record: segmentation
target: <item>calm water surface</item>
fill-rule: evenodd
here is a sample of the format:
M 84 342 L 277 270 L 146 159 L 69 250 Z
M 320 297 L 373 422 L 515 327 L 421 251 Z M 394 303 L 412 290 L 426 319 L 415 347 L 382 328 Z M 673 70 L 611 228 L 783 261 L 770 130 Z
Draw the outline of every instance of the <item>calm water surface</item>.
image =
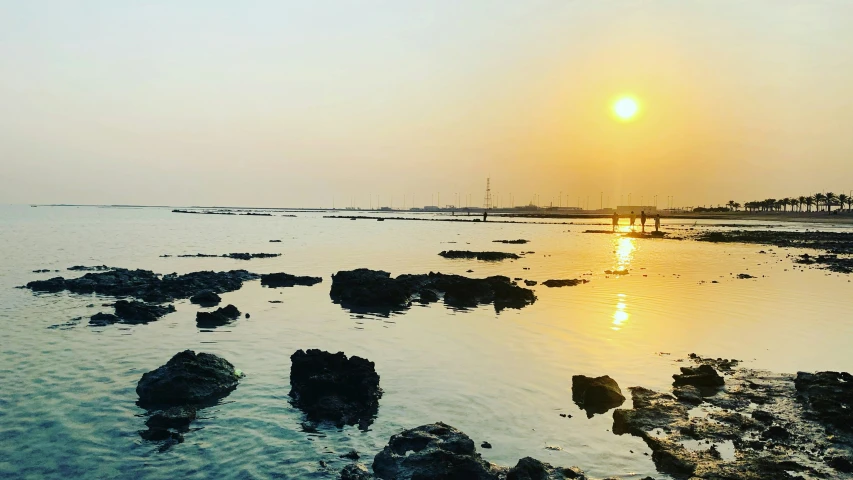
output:
M 321 213 L 298 213 L 296 218 L 173 214 L 168 209 L 0 206 L 0 326 L 3 332 L 0 350 L 0 478 L 335 478 L 345 462 L 337 456 L 355 447 L 369 463 L 394 432 L 441 420 L 494 447 L 481 453 L 490 461 L 508 465 L 527 455 L 558 465 L 579 465 L 592 475 L 634 478 L 657 474 L 641 439 L 610 434 L 611 414 L 587 418 L 571 401 L 571 375 L 610 375 L 624 388 L 637 385 L 666 390 L 681 358 L 690 353 L 745 359 L 749 366 L 783 372 L 802 370 L 853 370 L 849 346 L 853 325 L 848 303 L 853 287 L 848 276 L 794 267 L 786 255 L 795 251 L 748 245 L 630 239 L 582 233 L 587 225 L 479 224 L 324 219 Z M 85 322 L 105 299 L 64 294 L 37 295 L 15 287 L 35 279 L 77 275 L 64 269 L 77 264 L 141 268 L 163 273 L 243 268 L 257 273 L 280 272 L 324 277 L 323 283 L 310 287 L 267 290 L 254 281 L 222 298 L 252 316 L 210 333 L 195 328 L 196 307 L 185 300 L 176 303 L 177 311 L 150 325 L 89 328 Z M 463 312 L 435 304 L 388 317 L 356 316 L 329 301 L 328 293 L 333 272 L 362 266 L 398 274 L 437 271 L 480 277 L 497 274 L 542 281 L 552 278 L 588 278 L 591 283 L 571 288 L 533 287 L 539 300 L 527 308 L 496 313 L 490 305 Z M 184 349 L 217 353 L 248 374 L 237 389 L 217 406 L 204 410 L 183 443 L 162 454 L 136 434 L 144 425 L 144 411 L 136 406 L 135 386 L 140 376 Z M 302 414 L 288 404 L 290 355 L 297 349 L 316 348 L 362 356 L 375 362 L 384 392 L 378 416 L 369 430 L 324 428 L 317 435 L 301 432 Z M 445 249 L 536 251 L 520 260 L 500 263 L 445 260 L 436 254 Z M 282 257 L 244 261 L 219 258 L 159 258 L 166 253 L 282 252 Z M 682 234 L 714 224 L 668 225 Z M 527 245 L 497 245 L 491 240 L 529 238 Z M 628 268 L 630 275 L 607 278 L 605 269 Z M 41 268 L 60 269 L 63 273 L 31 274 Z M 751 273 L 757 280 L 736 280 L 737 273 Z M 782 228 L 821 228 L 788 224 Z M 76 316 L 85 320 L 60 326 Z M 744 221 L 744 227 L 768 228 Z

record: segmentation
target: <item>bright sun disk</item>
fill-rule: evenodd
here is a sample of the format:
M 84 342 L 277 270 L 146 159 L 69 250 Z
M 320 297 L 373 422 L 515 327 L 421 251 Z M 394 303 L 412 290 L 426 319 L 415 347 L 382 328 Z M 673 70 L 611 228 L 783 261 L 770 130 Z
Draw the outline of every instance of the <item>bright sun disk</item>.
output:
M 613 111 L 618 118 L 622 120 L 629 120 L 635 116 L 639 109 L 639 105 L 635 99 L 628 97 L 623 97 L 616 101 L 613 106 Z

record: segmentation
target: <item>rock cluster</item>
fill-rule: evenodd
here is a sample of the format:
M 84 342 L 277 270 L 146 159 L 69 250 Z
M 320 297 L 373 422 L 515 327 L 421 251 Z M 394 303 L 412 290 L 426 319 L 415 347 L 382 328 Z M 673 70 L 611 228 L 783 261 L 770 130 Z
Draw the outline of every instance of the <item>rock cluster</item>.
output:
M 482 261 L 499 261 L 507 259 L 516 259 L 520 258 L 517 254 L 504 252 L 486 251 L 478 252 L 470 251 L 450 250 L 440 252 L 439 255 L 445 258 L 452 259 L 474 259 Z
M 233 305 L 230 304 L 225 307 L 222 307 L 212 312 L 197 312 L 196 319 L 197 327 L 202 328 L 214 328 L 225 325 L 239 318 L 242 313 Z
M 573 401 L 581 408 L 586 411 L 587 415 L 591 418 L 594 414 L 601 414 L 606 412 L 623 404 L 625 399 L 617 382 L 607 375 L 593 378 L 582 375 L 576 375 L 572 377 L 572 393 Z
M 297 276 L 285 273 L 261 274 L 261 284 L 270 288 L 291 287 L 298 285 L 307 286 L 311 286 L 316 284 L 322 282 L 322 278 L 318 277 L 304 276 Z
M 507 308 L 521 308 L 534 302 L 536 298 L 531 290 L 517 286 L 508 277 L 496 276 L 479 279 L 436 273 L 414 275 L 406 274 L 393 278 L 388 272 L 365 269 L 359 269 L 350 271 L 342 271 L 332 276 L 332 284 L 330 295 L 333 301 L 351 310 L 378 313 L 385 313 L 403 310 L 409 307 L 414 300 L 423 303 L 437 302 L 442 297 L 446 305 L 453 308 L 472 308 L 482 304 L 493 304 L 497 312 Z
M 115 313 L 111 314 L 99 313 L 91 316 L 89 324 L 93 326 L 103 326 L 116 323 L 133 324 L 145 324 L 155 321 L 164 316 L 175 311 L 175 307 L 171 304 L 165 306 L 136 301 L 119 300 L 114 303 Z

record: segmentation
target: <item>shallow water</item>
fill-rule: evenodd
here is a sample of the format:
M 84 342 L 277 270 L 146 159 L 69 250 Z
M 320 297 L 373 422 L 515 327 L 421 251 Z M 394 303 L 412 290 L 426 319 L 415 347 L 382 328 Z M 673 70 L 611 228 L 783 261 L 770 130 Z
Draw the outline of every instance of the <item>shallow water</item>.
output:
M 298 213 L 296 218 L 175 214 L 160 208 L 39 207 L 1 206 L 0 211 L 0 326 L 4 335 L 0 351 L 0 477 L 45 478 L 212 478 L 335 478 L 346 461 L 337 457 L 354 447 L 368 464 L 394 432 L 440 420 L 495 448 L 481 451 L 487 460 L 508 465 L 527 455 L 558 465 L 577 465 L 596 477 L 657 475 L 644 444 L 636 438 L 611 434 L 611 413 L 588 419 L 571 401 L 571 375 L 610 375 L 624 388 L 636 385 L 665 390 L 687 353 L 744 359 L 748 366 L 782 372 L 802 370 L 853 370 L 853 357 L 847 353 L 853 324 L 848 305 L 853 286 L 849 276 L 795 267 L 786 255 L 794 251 L 762 246 L 625 238 L 581 233 L 597 221 L 563 225 L 351 220 L 323 218 L 323 213 Z M 161 273 L 235 269 L 323 276 L 323 284 L 270 290 L 253 281 L 222 298 L 252 316 L 215 331 L 198 331 L 193 318 L 198 307 L 185 300 L 176 303 L 177 311 L 150 325 L 90 328 L 87 317 L 110 308 L 86 308 L 110 300 L 64 294 L 37 295 L 15 287 L 34 279 L 79 275 L 64 269 L 79 264 L 142 268 Z M 479 277 L 498 274 L 542 281 L 552 278 L 588 278 L 591 283 L 569 288 L 533 287 L 539 300 L 527 308 L 496 313 L 491 305 L 460 312 L 436 304 L 385 317 L 354 315 L 329 301 L 330 274 L 359 267 L 389 270 L 393 274 L 438 271 Z M 237 389 L 217 406 L 203 411 L 183 443 L 163 453 L 136 434 L 145 424 L 134 389 L 140 376 L 186 348 L 220 354 L 248 374 Z M 290 354 L 301 348 L 320 348 L 374 360 L 384 391 L 377 418 L 368 431 L 323 427 L 318 435 L 301 432 L 302 414 L 288 404 Z M 519 260 L 496 263 L 444 259 L 436 254 L 445 249 L 536 251 Z M 244 261 L 221 258 L 160 258 L 161 254 L 279 252 L 282 257 Z M 665 224 L 683 234 L 715 222 Z M 491 240 L 529 238 L 527 245 L 498 245 Z M 605 269 L 628 268 L 628 276 L 606 276 Z M 61 273 L 31 274 L 41 268 L 60 269 Z M 736 280 L 737 273 L 749 273 L 757 279 Z M 789 224 L 783 228 L 818 228 L 822 226 Z M 756 222 L 740 222 L 746 227 L 768 228 Z M 76 316 L 84 320 L 57 328 Z

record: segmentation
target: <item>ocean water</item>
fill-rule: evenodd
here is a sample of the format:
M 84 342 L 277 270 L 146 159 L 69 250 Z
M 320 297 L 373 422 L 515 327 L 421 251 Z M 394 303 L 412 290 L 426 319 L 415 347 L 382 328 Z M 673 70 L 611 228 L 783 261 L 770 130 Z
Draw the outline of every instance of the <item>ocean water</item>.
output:
M 848 305 L 853 289 L 850 276 L 795 266 L 786 256 L 797 251 L 750 245 L 638 239 L 582 233 L 600 220 L 514 224 L 330 219 L 315 211 L 268 217 L 175 214 L 164 208 L 125 208 L 0 206 L 0 380 L 0 478 L 335 478 L 347 461 L 338 457 L 354 447 L 368 464 L 394 432 L 441 420 L 494 447 L 480 452 L 487 460 L 510 466 L 525 455 L 562 466 L 576 465 L 597 477 L 639 478 L 658 475 L 641 439 L 611 434 L 611 412 L 589 419 L 571 400 L 571 375 L 610 375 L 625 389 L 633 385 L 666 390 L 686 354 L 743 359 L 747 366 L 778 371 L 853 370 L 853 356 L 848 354 L 853 322 Z M 177 311 L 149 325 L 89 327 L 86 320 L 108 299 L 66 294 L 36 294 L 16 287 L 35 279 L 80 275 L 64 270 L 71 265 L 105 265 L 169 273 L 242 268 L 258 273 L 280 272 L 324 277 L 322 284 L 271 290 L 254 281 L 222 298 L 252 316 L 215 331 L 200 331 L 193 320 L 198 307 L 185 300 L 176 302 Z M 588 284 L 567 288 L 534 287 L 538 301 L 525 309 L 496 312 L 491 305 L 461 312 L 436 303 L 386 317 L 353 314 L 330 301 L 331 273 L 361 267 L 387 270 L 394 274 L 436 271 L 480 277 L 497 274 L 541 281 L 553 278 L 587 278 Z M 215 406 L 202 411 L 183 443 L 161 453 L 157 445 L 140 439 L 137 432 L 144 429 L 144 411 L 136 405 L 135 386 L 140 377 L 185 348 L 221 355 L 247 374 L 237 389 Z M 377 417 L 369 429 L 321 427 L 319 433 L 302 432 L 303 414 L 288 403 L 290 354 L 307 347 L 342 352 L 374 360 L 384 391 Z M 518 260 L 494 263 L 444 259 L 436 254 L 447 249 L 535 251 Z M 278 252 L 282 257 L 244 261 L 221 258 L 160 258 L 160 254 Z M 681 236 L 708 228 L 731 228 L 731 222 L 666 223 L 664 227 Z M 529 238 L 527 245 L 498 245 L 491 240 Z M 772 228 L 815 229 L 827 226 L 787 224 Z M 607 276 L 605 269 L 628 268 L 628 276 Z M 770 228 L 766 223 L 739 222 L 742 228 Z M 749 273 L 757 279 L 737 280 L 737 273 Z M 63 272 L 38 274 L 31 271 L 45 268 Z

